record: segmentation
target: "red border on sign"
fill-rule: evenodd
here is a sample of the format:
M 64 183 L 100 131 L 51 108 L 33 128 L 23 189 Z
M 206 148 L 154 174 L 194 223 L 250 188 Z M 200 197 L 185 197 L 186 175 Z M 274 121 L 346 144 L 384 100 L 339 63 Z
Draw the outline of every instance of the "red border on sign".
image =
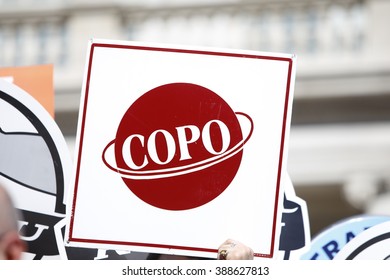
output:
M 255 253 L 255 257 L 272 258 L 274 254 L 275 235 L 276 231 L 278 202 L 282 172 L 282 161 L 284 153 L 284 145 L 287 121 L 288 113 L 290 89 L 293 62 L 292 58 L 277 57 L 235 53 L 229 53 L 209 51 L 192 50 L 168 48 L 163 48 L 140 46 L 122 45 L 98 43 L 92 43 L 91 47 L 88 64 L 83 112 L 81 123 L 80 138 L 78 156 L 76 170 L 75 183 L 69 227 L 69 242 L 90 243 L 112 245 L 120 245 L 135 246 L 168 249 L 173 249 L 194 251 L 203 252 L 217 253 L 217 249 L 193 247 L 160 244 L 156 244 L 122 241 L 102 240 L 78 238 L 73 236 L 74 217 L 75 213 L 77 197 L 83 142 L 85 124 L 89 91 L 89 83 L 91 75 L 92 63 L 94 51 L 95 48 L 105 48 L 128 49 L 148 51 L 169 52 L 208 55 L 246 58 L 255 59 L 272 60 L 285 61 L 289 63 L 288 70 L 285 97 L 283 119 L 279 157 L 278 170 L 276 184 L 276 189 L 273 220 L 271 247 L 269 253 Z

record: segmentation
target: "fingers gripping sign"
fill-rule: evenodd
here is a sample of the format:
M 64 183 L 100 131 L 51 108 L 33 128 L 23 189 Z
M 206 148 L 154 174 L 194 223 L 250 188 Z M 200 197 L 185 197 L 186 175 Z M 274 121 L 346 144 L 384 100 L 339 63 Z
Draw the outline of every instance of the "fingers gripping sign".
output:
M 254 254 L 253 250 L 249 247 L 240 242 L 230 239 L 228 239 L 218 247 L 218 259 L 221 260 L 251 260 L 254 258 Z

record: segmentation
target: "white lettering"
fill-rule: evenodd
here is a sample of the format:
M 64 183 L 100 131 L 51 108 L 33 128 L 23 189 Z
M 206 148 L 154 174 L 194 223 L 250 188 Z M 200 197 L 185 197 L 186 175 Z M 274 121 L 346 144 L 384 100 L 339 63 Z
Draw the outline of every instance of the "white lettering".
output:
M 148 161 L 145 155 L 143 163 L 141 166 L 135 164 L 132 158 L 131 149 L 131 143 L 134 138 L 138 138 L 140 140 L 142 147 L 144 144 L 144 136 L 137 134 L 133 134 L 135 135 L 130 135 L 124 142 L 122 148 L 122 156 L 125 162 L 131 169 L 135 170 L 140 169 L 144 167 L 148 164 Z
M 179 145 L 180 155 L 181 155 L 180 160 L 184 160 L 193 158 L 189 155 L 188 145 L 189 144 L 196 142 L 196 140 L 198 140 L 200 136 L 200 132 L 199 128 L 193 125 L 190 125 L 186 126 L 176 127 L 177 132 Z M 189 129 L 191 132 L 191 138 L 187 140 L 186 133 L 186 129 Z
M 189 151 L 190 144 L 194 144 L 201 137 L 204 148 L 212 155 L 218 155 L 222 154 L 228 150 L 230 143 L 230 133 L 226 124 L 219 120 L 211 120 L 204 125 L 202 132 L 196 125 L 188 125 L 176 127 L 176 133 L 180 156 L 180 161 L 190 159 L 192 158 Z M 175 138 L 167 130 L 159 129 L 151 133 L 151 134 L 147 140 L 147 153 L 152 161 L 157 164 L 162 165 L 167 164 L 173 160 L 176 150 Z M 124 141 L 122 149 L 122 155 L 125 162 L 131 170 L 139 170 L 146 166 L 149 162 L 146 153 L 144 156 L 142 165 L 137 165 L 134 161 L 132 155 L 132 144 L 133 140 L 138 139 L 143 148 L 145 144 L 145 136 L 138 134 L 131 135 Z M 216 151 L 213 145 L 210 129 L 213 124 L 218 126 L 221 134 L 222 146 L 219 151 Z M 161 135 L 164 139 L 166 144 L 167 155 L 165 160 L 160 158 L 156 141 L 157 135 Z M 187 138 L 187 132 L 191 132 Z
M 228 128 L 222 121 L 216 120 L 212 120 L 208 122 L 207 122 L 204 127 L 202 131 L 202 140 L 206 150 L 212 154 L 216 155 L 224 153 L 228 148 L 230 144 L 230 134 Z M 214 123 L 218 125 L 220 129 L 222 137 L 222 146 L 220 151 L 219 152 L 215 151 L 215 150 L 212 144 L 210 133 L 210 127 L 212 123 Z
M 164 130 L 155 130 L 150 136 L 148 140 L 147 146 L 149 154 L 149 155 L 154 162 L 161 165 L 169 163 L 173 158 L 175 154 L 176 149 L 175 142 L 173 137 L 168 131 Z M 156 141 L 156 137 L 157 133 L 162 133 L 166 141 L 168 154 L 167 153 L 167 158 L 165 161 L 161 161 L 159 157 L 157 152 Z

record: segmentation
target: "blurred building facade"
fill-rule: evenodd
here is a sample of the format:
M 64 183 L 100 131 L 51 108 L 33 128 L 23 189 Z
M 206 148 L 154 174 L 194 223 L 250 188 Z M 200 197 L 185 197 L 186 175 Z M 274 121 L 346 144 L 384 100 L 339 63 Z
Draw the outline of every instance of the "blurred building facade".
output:
M 0 67 L 54 63 L 55 81 L 56 119 L 72 151 L 75 138 L 81 89 L 87 45 L 90 38 L 96 38 L 158 42 L 245 49 L 264 51 L 295 53 L 298 57 L 297 74 L 290 141 L 288 170 L 298 195 L 308 202 L 312 235 L 340 219 L 359 213 L 390 214 L 390 203 L 388 198 L 390 191 L 390 54 L 390 33 L 387 29 L 390 24 L 390 1 L 384 0 L 217 0 L 188 1 L 182 0 L 115 1 L 95 0 L 0 0 Z

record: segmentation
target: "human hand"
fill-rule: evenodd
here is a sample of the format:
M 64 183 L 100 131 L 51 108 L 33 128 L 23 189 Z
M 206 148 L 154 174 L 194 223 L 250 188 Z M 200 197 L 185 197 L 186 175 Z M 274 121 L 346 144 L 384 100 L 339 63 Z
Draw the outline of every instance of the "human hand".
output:
M 249 247 L 240 242 L 230 239 L 228 239 L 218 247 L 218 259 L 221 260 L 253 260 L 254 256 L 254 254 L 253 250 Z

